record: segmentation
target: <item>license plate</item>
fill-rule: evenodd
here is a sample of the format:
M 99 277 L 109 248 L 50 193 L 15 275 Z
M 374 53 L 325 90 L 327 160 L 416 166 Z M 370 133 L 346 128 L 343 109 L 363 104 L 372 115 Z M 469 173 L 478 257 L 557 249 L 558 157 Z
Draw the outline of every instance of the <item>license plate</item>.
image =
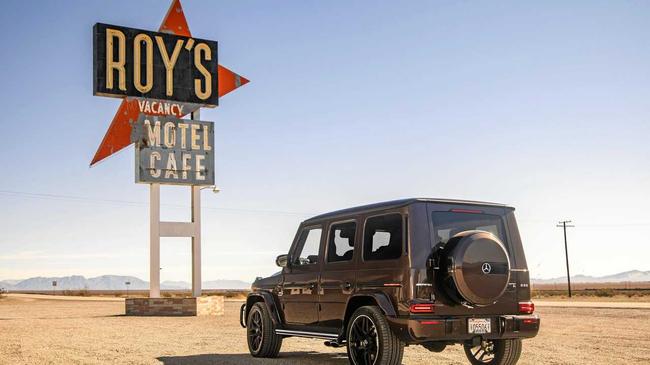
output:
M 473 334 L 484 334 L 491 333 L 491 323 L 490 319 L 474 318 L 468 318 L 468 333 Z

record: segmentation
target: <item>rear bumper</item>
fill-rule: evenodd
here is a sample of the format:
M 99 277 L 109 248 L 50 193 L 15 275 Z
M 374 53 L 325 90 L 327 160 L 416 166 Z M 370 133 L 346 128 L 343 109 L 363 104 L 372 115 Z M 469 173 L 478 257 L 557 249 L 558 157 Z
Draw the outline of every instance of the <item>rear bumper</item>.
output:
M 532 338 L 538 334 L 540 323 L 539 315 L 531 315 L 480 316 L 476 318 L 490 318 L 491 324 L 491 334 L 474 334 L 468 333 L 468 317 L 436 317 L 432 316 L 413 318 L 388 318 L 392 330 L 405 342 L 410 344 L 423 342 L 436 341 L 463 342 L 479 336 L 485 339 L 499 339 Z

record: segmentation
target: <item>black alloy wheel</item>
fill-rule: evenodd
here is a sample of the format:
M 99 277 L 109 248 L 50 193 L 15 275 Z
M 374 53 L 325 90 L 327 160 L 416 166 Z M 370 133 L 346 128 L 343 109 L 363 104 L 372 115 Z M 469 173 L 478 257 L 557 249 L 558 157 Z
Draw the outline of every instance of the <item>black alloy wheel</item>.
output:
M 262 316 L 261 311 L 257 310 L 257 308 L 253 308 L 249 317 L 249 322 L 247 327 L 248 337 L 249 344 L 251 352 L 259 352 L 262 344 L 263 336 L 263 329 Z
M 480 345 L 473 347 L 469 349 L 471 357 L 475 362 L 485 364 L 489 364 L 493 361 L 495 357 L 494 348 L 494 342 L 490 340 L 482 341 Z
M 253 357 L 273 358 L 278 356 L 282 343 L 282 336 L 275 334 L 275 326 L 271 318 L 270 313 L 266 305 L 262 302 L 258 302 L 253 305 L 248 313 L 246 330 L 247 334 L 247 342 L 249 351 Z
M 380 308 L 376 306 L 364 306 L 357 309 L 352 315 L 347 324 L 346 330 L 347 352 L 351 365 L 401 365 L 405 345 L 392 331 L 386 318 L 386 316 Z
M 501 339 L 499 340 L 483 340 L 479 346 L 473 346 L 469 344 L 465 344 L 464 347 L 465 352 L 468 359 L 472 365 L 481 365 L 485 364 L 490 365 L 513 365 L 517 363 L 520 357 L 522 350 L 522 343 L 521 339 Z
M 351 324 L 348 341 L 350 342 L 350 357 L 354 364 L 359 365 L 374 365 L 378 357 L 379 345 L 377 330 L 376 326 L 371 318 L 365 315 L 360 315 L 355 318 Z

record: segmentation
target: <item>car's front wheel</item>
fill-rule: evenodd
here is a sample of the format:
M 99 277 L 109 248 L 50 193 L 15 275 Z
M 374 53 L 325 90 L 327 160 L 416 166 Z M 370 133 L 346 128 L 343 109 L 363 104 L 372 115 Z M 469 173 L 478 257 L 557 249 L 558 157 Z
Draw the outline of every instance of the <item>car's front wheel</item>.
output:
M 353 314 L 348 323 L 347 330 L 347 350 L 350 363 L 354 365 L 400 365 L 403 356 L 404 345 L 391 330 L 385 317 L 381 310 L 377 307 L 373 306 L 365 306 L 356 310 Z
M 265 304 L 260 302 L 254 304 L 249 312 L 247 320 L 247 340 L 249 350 L 252 356 L 256 357 L 273 358 L 278 356 L 282 343 L 282 336 L 275 334 L 275 327 Z
M 464 349 L 467 357 L 472 365 L 513 365 L 517 363 L 521 354 L 522 348 L 522 343 L 521 339 L 507 339 L 503 340 L 488 340 L 482 341 L 480 345 L 474 346 L 467 344 L 464 345 Z

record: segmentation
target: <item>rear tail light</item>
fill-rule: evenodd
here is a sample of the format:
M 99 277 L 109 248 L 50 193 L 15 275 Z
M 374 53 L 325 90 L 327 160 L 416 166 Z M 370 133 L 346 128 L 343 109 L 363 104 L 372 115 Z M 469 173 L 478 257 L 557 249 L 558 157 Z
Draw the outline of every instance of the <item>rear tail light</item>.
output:
M 434 312 L 434 308 L 433 304 L 420 303 L 416 304 L 411 304 L 408 310 L 412 313 L 432 313 Z
M 519 302 L 518 305 L 518 309 L 520 314 L 532 314 L 534 311 L 535 307 L 533 302 Z

